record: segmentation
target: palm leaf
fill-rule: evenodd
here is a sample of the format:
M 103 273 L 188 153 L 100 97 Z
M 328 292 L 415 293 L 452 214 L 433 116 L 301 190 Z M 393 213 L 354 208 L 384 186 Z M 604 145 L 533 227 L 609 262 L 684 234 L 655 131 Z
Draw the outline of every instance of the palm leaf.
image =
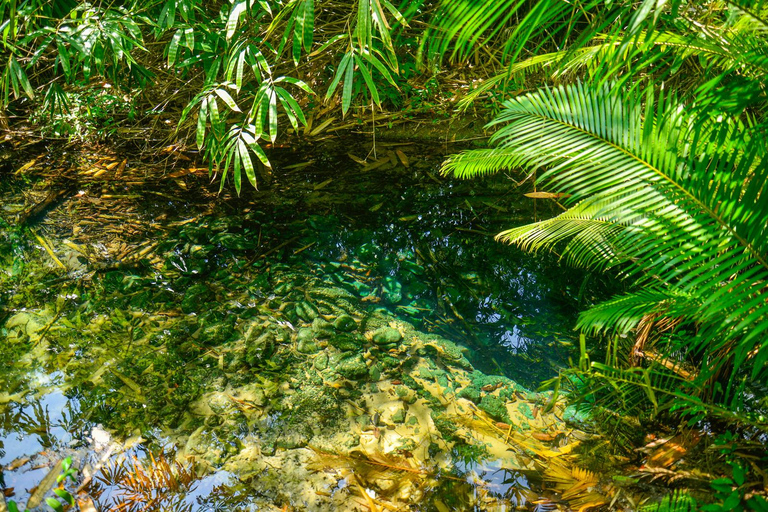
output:
M 466 177 L 513 167 L 544 171 L 539 180 L 547 189 L 570 194 L 576 208 L 558 218 L 504 233 L 500 236 L 525 248 L 550 248 L 569 238 L 563 254 L 574 263 L 592 266 L 611 266 L 621 261 L 632 262 L 628 275 L 644 286 L 672 286 L 675 294 L 694 298 L 696 320 L 702 329 L 692 336 L 690 350 L 703 354 L 699 360 L 704 379 L 727 367 L 732 379 L 742 366 L 752 370 L 754 378 L 765 373 L 765 360 L 754 356 L 764 344 L 768 330 L 768 306 L 763 289 L 768 281 L 768 225 L 768 169 L 762 159 L 765 146 L 749 139 L 738 122 L 713 123 L 709 118 L 701 119 L 673 96 L 631 94 L 609 86 L 577 85 L 549 88 L 508 101 L 492 125 L 503 125 L 491 139 L 499 148 L 466 152 L 446 162 L 444 172 Z M 726 347 L 731 357 L 720 357 Z

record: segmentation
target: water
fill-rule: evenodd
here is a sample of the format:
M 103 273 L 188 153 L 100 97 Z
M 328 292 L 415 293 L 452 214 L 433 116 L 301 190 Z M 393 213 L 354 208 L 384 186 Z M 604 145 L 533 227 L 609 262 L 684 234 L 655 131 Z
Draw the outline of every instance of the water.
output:
M 3 177 L 5 231 L 0 242 L 0 336 L 4 339 L 0 353 L 0 454 L 5 488 L 13 488 L 13 499 L 23 501 L 57 458 L 69 455 L 97 476 L 81 494 L 103 508 L 151 503 L 169 510 L 369 509 L 386 505 L 431 510 L 509 510 L 512 506 L 543 507 L 559 496 L 542 483 L 542 460 L 569 450 L 560 405 L 549 411 L 550 394 L 534 392 L 541 382 L 556 375 L 573 351 L 573 328 L 580 301 L 589 301 L 602 287 L 546 255 L 530 256 L 491 239 L 497 231 L 555 213 L 554 205 L 522 198 L 506 178 L 459 183 L 437 177 L 441 154 L 422 146 L 378 146 L 379 153 L 401 149 L 410 161 L 364 173 L 346 154 L 366 155 L 364 140 L 342 145 L 329 143 L 277 155 L 279 174 L 270 188 L 236 197 L 212 195 L 198 174 L 168 168 L 169 180 L 151 178 L 159 168 L 133 162 L 122 166 L 123 155 L 43 154 L 45 158 L 68 161 L 79 190 L 54 206 L 32 232 L 10 227 L 26 195 L 44 195 L 42 178 Z M 143 486 L 127 485 L 126 475 L 144 475 Z M 552 441 L 536 440 L 531 433 L 551 433 Z M 307 160 L 313 165 L 284 169 Z

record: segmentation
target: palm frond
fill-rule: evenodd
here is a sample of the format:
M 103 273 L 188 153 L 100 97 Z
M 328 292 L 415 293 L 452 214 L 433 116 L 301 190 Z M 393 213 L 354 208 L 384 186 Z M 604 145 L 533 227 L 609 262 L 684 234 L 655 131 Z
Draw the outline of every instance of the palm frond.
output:
M 694 319 L 698 302 L 695 297 L 681 292 L 673 288 L 652 287 L 639 290 L 608 300 L 589 309 L 580 315 L 577 327 L 593 335 L 602 334 L 611 335 L 628 333 L 637 327 L 643 318 L 650 313 L 662 313 L 668 317 Z
M 753 356 L 768 335 L 768 306 L 763 289 L 768 281 L 768 200 L 768 167 L 764 161 L 764 146 L 749 138 L 740 122 L 719 122 L 700 118 L 672 95 L 628 94 L 609 85 L 575 85 L 544 89 L 509 101 L 491 125 L 502 125 L 492 138 L 498 149 L 465 152 L 445 163 L 444 172 L 466 177 L 513 167 L 544 171 L 539 180 L 547 189 L 568 194 L 575 209 L 555 219 L 505 232 L 499 236 L 525 248 L 550 248 L 569 238 L 563 254 L 573 263 L 597 267 L 613 266 L 620 261 L 630 261 L 633 269 L 626 274 L 643 286 L 673 286 L 675 294 L 695 298 L 695 316 L 702 329 L 693 338 L 691 348 L 704 354 L 699 364 L 713 372 L 728 364 L 735 372 L 744 364 L 757 375 L 765 373 L 765 355 Z M 732 360 L 713 357 L 720 350 L 734 345 Z

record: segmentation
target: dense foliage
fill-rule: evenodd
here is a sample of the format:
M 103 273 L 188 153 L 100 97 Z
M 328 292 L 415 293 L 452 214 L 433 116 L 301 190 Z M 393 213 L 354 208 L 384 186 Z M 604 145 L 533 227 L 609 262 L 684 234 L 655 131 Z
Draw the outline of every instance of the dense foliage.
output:
M 768 426 L 766 395 L 768 384 L 768 302 L 765 295 L 768 282 L 768 166 L 766 162 L 766 85 L 768 81 L 768 11 L 763 2 L 660 3 L 645 1 L 634 12 L 626 5 L 584 4 L 585 27 L 558 52 L 512 63 L 499 83 L 532 66 L 553 65 L 551 77 L 560 83 L 508 100 L 495 120 L 494 149 L 468 151 L 447 161 L 444 171 L 464 177 L 520 167 L 528 170 L 546 190 L 541 197 L 563 198 L 568 210 L 557 217 L 500 233 L 499 238 L 528 250 L 556 250 L 567 263 L 601 271 L 611 270 L 633 283 L 633 291 L 584 311 L 578 325 L 586 334 L 605 336 L 605 363 L 592 362 L 583 346 L 580 366 L 565 376 L 587 410 L 603 419 L 602 428 L 629 447 L 638 441 L 636 420 L 674 425 L 683 419 L 691 427 L 730 434 L 719 439 L 725 445 L 740 445 L 732 433 L 739 432 L 743 443 L 765 443 Z M 766 462 L 765 453 L 730 462 L 739 481 L 727 477 L 718 492 L 723 503 L 708 506 L 708 510 L 768 508 L 765 498 L 751 492 L 762 487 L 758 480 L 746 483 L 747 460 Z M 566 34 L 574 20 L 557 11 L 558 2 L 538 2 L 551 5 L 537 14 L 535 27 L 545 26 Z M 470 32 L 479 17 L 456 13 Z M 515 56 L 518 40 L 511 36 L 506 47 Z M 525 20 L 515 31 L 525 31 Z
M 768 222 L 768 139 L 768 3 L 762 0 L 587 0 L 411 1 L 363 0 L 352 3 L 317 0 L 204 2 L 193 0 L 92 2 L 28 0 L 2 4 L 2 105 L 10 112 L 28 113 L 54 136 L 71 137 L 85 134 L 84 119 L 120 117 L 175 125 L 177 140 L 194 139 L 223 185 L 230 176 L 239 193 L 244 175 L 253 185 L 270 164 L 264 148 L 283 134 L 311 128 L 312 118 L 334 110 L 394 108 L 415 97 L 411 81 L 463 66 L 483 81 L 461 99 L 461 105 L 499 106 L 496 100 L 506 98 L 492 124 L 494 148 L 464 152 L 447 161 L 445 171 L 464 178 L 521 167 L 547 190 L 536 197 L 562 201 L 568 209 L 558 217 L 501 233 L 500 238 L 528 250 L 553 249 L 569 264 L 615 273 L 633 284 L 632 291 L 591 308 L 582 315 L 579 326 L 586 335 L 605 342 L 589 352 L 583 344 L 581 363 L 562 379 L 605 428 L 631 450 L 638 441 L 635 422 L 684 426 L 714 433 L 728 432 L 721 445 L 756 446 L 768 441 Z M 727 459 L 733 470 L 729 483 L 722 479 L 712 510 L 745 507 L 763 511 L 768 505 L 760 494 L 764 451 L 740 459 L 732 448 Z

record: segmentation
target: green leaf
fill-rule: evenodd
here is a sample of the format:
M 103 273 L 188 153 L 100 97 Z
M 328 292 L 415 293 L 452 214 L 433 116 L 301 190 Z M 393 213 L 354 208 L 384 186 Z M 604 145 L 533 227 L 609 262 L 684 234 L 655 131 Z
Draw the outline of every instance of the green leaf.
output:
M 275 91 L 272 89 L 269 93 L 269 126 L 270 140 L 274 143 L 277 137 L 277 97 Z
M 292 42 L 292 55 L 295 66 L 298 66 L 300 59 L 301 55 L 302 35 L 302 26 L 303 21 L 300 17 L 296 22 L 294 26 L 294 36 Z
M 338 42 L 342 40 L 349 39 L 349 34 L 338 34 L 327 41 L 321 45 L 318 49 L 313 51 L 309 56 L 312 57 L 324 53 L 329 47 Z
M 67 491 L 64 489 L 55 488 L 53 492 L 71 506 L 75 506 L 75 500 L 73 496 Z
M 357 38 L 358 47 L 361 51 L 365 49 L 370 49 L 372 41 L 372 35 L 370 23 L 370 16 L 371 16 L 369 0 L 358 0 L 357 23 L 355 27 L 355 31 Z
M 173 35 L 168 47 L 168 65 L 173 66 L 176 60 L 178 53 L 179 46 L 183 33 L 183 29 L 178 29 Z
M 314 25 L 314 0 L 304 0 L 303 4 L 304 10 L 304 14 L 303 19 L 304 23 L 303 32 L 303 44 L 305 51 L 310 52 L 313 43 Z
M 309 94 L 314 94 L 314 92 L 306 83 L 301 80 L 291 77 L 283 76 L 274 80 L 275 83 L 285 82 L 296 86 L 303 90 Z
M 343 75 L 347 68 L 348 64 L 352 59 L 354 53 L 346 53 L 341 60 L 334 77 L 326 93 L 326 99 L 328 99 L 332 96 L 336 89 Z
M 376 104 L 380 104 L 380 101 L 377 88 L 371 77 L 370 72 L 366 69 L 365 64 L 361 58 L 355 55 L 355 60 L 362 75 L 366 83 L 367 88 L 370 92 L 372 98 Z
M 234 162 L 233 176 L 235 189 L 238 196 L 240 195 L 241 187 L 241 154 L 238 152 L 236 146 L 231 149 L 232 159 Z M 228 167 L 230 163 L 226 163 L 226 167 Z
M 244 141 L 241 139 L 238 143 L 238 150 L 245 169 L 246 175 L 249 181 L 255 189 L 257 188 L 257 184 L 255 172 L 253 164 L 247 147 Z
M 198 147 L 200 148 L 204 147 L 207 114 L 208 101 L 204 98 L 201 103 L 200 108 L 198 112 L 197 127 L 196 132 L 196 142 Z
M 70 71 L 71 73 L 71 68 L 69 55 L 66 48 L 62 45 L 59 45 L 57 49 L 58 49 L 59 61 L 61 63 L 64 74 L 67 80 L 71 80 Z
M 216 95 L 218 95 L 232 111 L 237 112 L 241 112 L 240 108 L 237 105 L 234 100 L 231 96 L 225 89 L 221 88 L 216 88 L 215 91 Z
M 247 0 L 242 0 L 235 3 L 232 7 L 228 17 L 225 29 L 226 29 L 226 39 L 230 40 L 234 34 L 237 28 L 240 16 L 247 10 Z
M 271 169 L 271 165 L 269 161 L 265 152 L 258 144 L 255 143 L 248 146 L 251 148 L 251 149 L 257 156 L 264 166 Z
M 53 498 L 46 498 L 46 502 L 54 511 L 59 512 L 63 512 L 64 508 L 62 504 L 57 500 Z
M 306 119 L 300 106 L 296 100 L 291 96 L 289 92 L 282 88 L 276 88 L 276 90 L 281 99 L 281 101 L 286 112 L 293 112 L 295 116 L 302 125 L 306 125 Z M 295 120 L 293 120 L 294 129 L 298 129 L 298 127 Z
M 195 52 L 195 41 L 194 28 L 185 28 L 185 45 L 190 51 Z
M 363 52 L 362 57 L 364 58 L 379 71 L 382 75 L 389 83 L 397 88 L 396 83 L 388 70 L 384 64 L 374 55 L 367 52 Z
M 353 76 L 354 60 L 349 58 L 345 76 L 345 80 L 342 93 L 342 112 L 344 116 L 349 108 L 351 104 L 352 93 L 353 83 Z
M 13 74 L 14 78 L 18 80 L 18 84 L 20 84 L 24 91 L 31 100 L 35 98 L 34 91 L 25 73 L 22 69 L 14 57 L 9 58 L 8 66 Z

